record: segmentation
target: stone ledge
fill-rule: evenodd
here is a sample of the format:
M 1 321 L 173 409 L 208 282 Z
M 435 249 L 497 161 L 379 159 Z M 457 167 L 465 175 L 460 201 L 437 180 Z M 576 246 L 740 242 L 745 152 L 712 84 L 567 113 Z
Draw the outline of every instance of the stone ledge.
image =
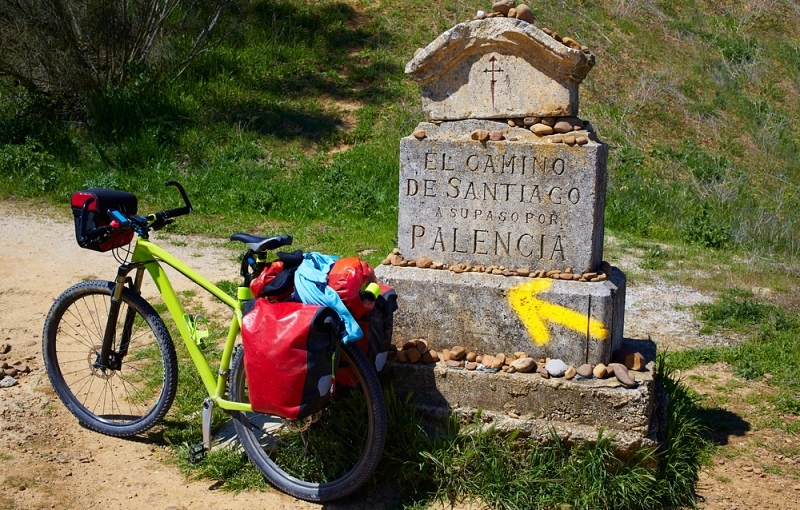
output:
M 400 345 L 413 338 L 422 338 L 428 341 L 429 348 L 439 351 L 457 344 L 482 354 L 526 352 L 535 358 L 558 358 L 577 367 L 584 363 L 609 363 L 612 352 L 622 345 L 626 276 L 615 267 L 607 281 L 594 283 L 513 276 L 490 275 L 483 273 L 454 273 L 449 271 L 406 267 L 380 266 L 374 271 L 379 280 L 395 288 L 398 295 L 398 308 L 394 321 L 394 343 Z M 535 341 L 518 314 L 509 303 L 507 296 L 510 290 L 521 289 L 532 281 L 548 287 L 531 295 L 541 306 L 565 313 L 576 312 L 586 318 L 580 327 L 569 328 L 554 321 L 545 323 L 548 339 L 544 342 Z M 605 340 L 588 335 L 589 323 L 602 325 L 609 334 Z
M 481 421 L 503 430 L 518 430 L 540 441 L 550 440 L 554 431 L 566 443 L 595 442 L 601 430 L 607 435 L 615 435 L 617 452 L 626 455 L 642 447 L 655 445 L 666 405 L 653 377 L 655 349 L 650 341 L 628 341 L 623 346 L 642 352 L 647 360 L 646 371 L 630 373 L 638 383 L 635 388 L 625 388 L 614 379 L 567 380 L 563 378 L 545 379 L 536 374 L 485 373 L 450 369 L 441 364 L 393 364 L 390 369 L 396 380 L 397 394 L 403 397 L 411 393 L 419 409 L 428 419 L 441 420 L 453 413 L 468 421 L 474 421 L 480 409 Z M 520 418 L 512 418 L 507 415 L 512 412 Z

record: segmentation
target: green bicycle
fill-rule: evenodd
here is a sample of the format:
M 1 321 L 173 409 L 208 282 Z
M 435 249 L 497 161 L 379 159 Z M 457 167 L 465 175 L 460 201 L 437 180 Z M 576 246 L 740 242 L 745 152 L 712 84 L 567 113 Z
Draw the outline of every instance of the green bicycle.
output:
M 161 317 L 140 294 L 145 272 L 149 273 L 182 338 L 209 396 L 202 403 L 202 443 L 192 448 L 190 455 L 199 460 L 211 446 L 211 416 L 214 405 L 230 413 L 242 448 L 268 481 L 280 490 L 304 500 L 323 502 L 341 498 L 359 489 L 373 473 L 381 457 L 387 429 L 386 409 L 376 371 L 354 343 L 341 344 L 341 359 L 352 367 L 357 383 L 338 391 L 324 410 L 299 421 L 254 412 L 249 404 L 243 347 L 236 344 L 242 322 L 244 302 L 253 298 L 245 268 L 247 259 L 264 261 L 268 252 L 292 243 L 292 236 L 261 237 L 245 234 L 232 234 L 231 240 L 244 242 L 249 247 L 241 272 L 245 279 L 235 299 L 150 240 L 150 233 L 193 211 L 187 195 L 179 183 L 168 182 L 179 190 L 185 206 L 137 217 L 135 195 L 102 189 L 104 200 L 102 207 L 91 197 L 76 212 L 76 235 L 80 245 L 101 251 L 113 250 L 120 264 L 115 281 L 96 280 L 80 282 L 63 292 L 53 305 L 44 323 L 42 352 L 48 376 L 61 401 L 82 424 L 95 431 L 115 437 L 134 436 L 151 428 L 166 415 L 176 395 L 178 364 L 172 338 Z M 202 335 L 192 317 L 186 314 L 161 264 L 172 267 L 230 307 L 233 312 L 219 367 L 213 371 L 200 346 Z M 129 245 L 135 232 L 138 236 L 131 251 Z M 101 216 L 110 219 L 105 225 L 97 221 Z

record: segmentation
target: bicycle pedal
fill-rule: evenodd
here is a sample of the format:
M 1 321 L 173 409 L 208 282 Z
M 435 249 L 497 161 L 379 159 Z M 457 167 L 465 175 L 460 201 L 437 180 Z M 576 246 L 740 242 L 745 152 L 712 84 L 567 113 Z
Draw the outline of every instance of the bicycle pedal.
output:
M 196 464 L 201 462 L 205 459 L 207 450 L 203 442 L 197 444 L 189 446 L 188 457 L 188 461 L 192 464 Z

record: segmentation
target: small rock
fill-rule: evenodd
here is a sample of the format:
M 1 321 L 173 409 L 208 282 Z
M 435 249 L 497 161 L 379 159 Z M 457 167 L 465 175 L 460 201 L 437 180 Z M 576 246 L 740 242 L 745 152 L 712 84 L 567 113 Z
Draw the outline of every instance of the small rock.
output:
M 542 123 L 532 125 L 530 129 L 535 135 L 539 136 L 543 136 L 553 134 L 553 128 Z
M 528 6 L 524 4 L 519 4 L 521 5 L 516 6 L 516 18 L 527 22 L 531 24 L 535 23 L 536 19 L 531 10 Z
M 481 364 L 483 360 L 483 356 L 479 355 L 478 355 L 475 360 L 476 363 Z
M 478 362 L 478 358 L 482 360 L 478 363 L 482 363 L 485 367 L 489 368 L 491 365 L 495 364 L 495 360 L 493 356 L 489 355 L 486 355 L 481 358 L 479 355 L 477 359 L 476 357 L 476 362 Z
M 490 140 L 495 141 L 502 141 L 504 138 L 503 132 L 499 130 L 495 130 L 490 132 Z
M 398 247 L 394 247 L 396 248 L 393 248 L 392 253 L 394 255 L 401 255 L 401 253 Z
M 436 351 L 426 351 L 426 352 L 422 354 L 422 362 L 427 364 L 431 363 L 435 363 L 439 361 L 438 354 L 437 356 Z
M 510 418 L 515 419 L 519 419 L 519 415 L 515 413 L 511 412 L 509 412 L 508 415 Z
M 465 359 L 467 353 L 466 349 L 462 346 L 454 346 L 450 351 L 450 355 L 449 360 L 461 360 Z
M 426 354 L 424 353 L 428 351 L 428 346 L 427 341 L 422 339 L 418 339 L 416 343 L 416 347 L 420 352 L 422 354 Z
M 595 377 L 599 379 L 605 378 L 607 374 L 607 369 L 605 365 L 601 363 L 594 367 L 594 368 L 592 372 L 594 376 Z
M 568 133 L 573 131 L 573 127 L 571 123 L 561 120 L 559 120 L 553 127 L 554 133 Z
M 577 372 L 574 366 L 569 366 L 565 372 L 564 375 L 565 379 L 570 380 L 574 378 Z
M 406 363 L 409 361 L 407 351 L 403 350 L 401 350 L 396 353 L 396 360 L 401 363 Z
M 421 140 L 425 139 L 427 136 L 426 131 L 422 129 L 418 129 L 413 132 L 413 136 L 418 139 Z
M 490 358 L 491 359 L 491 363 L 487 363 L 487 359 L 484 359 L 483 363 L 487 368 L 494 369 L 501 369 L 504 365 L 504 359 L 502 360 L 495 357 L 490 356 L 486 356 L 486 358 Z
M 429 258 L 423 256 L 416 259 L 416 266 L 422 268 L 429 268 L 433 265 L 433 261 Z
M 499 353 L 495 355 L 494 358 L 499 361 L 503 364 L 505 364 L 505 361 L 506 357 L 504 353 Z
M 531 271 L 527 268 L 520 268 L 516 270 L 517 275 L 520 276 L 525 277 L 529 276 L 530 272 Z
M 482 19 L 486 18 L 486 14 L 484 11 L 480 10 L 478 10 L 476 14 L 475 19 Z
M 474 352 L 468 352 L 466 356 L 466 360 L 469 362 L 475 362 L 477 357 L 477 354 Z
M 589 140 L 588 139 L 586 136 L 577 136 L 579 137 L 575 137 L 575 142 L 579 145 L 583 145 L 587 144 Z
M 393 255 L 389 255 L 388 259 L 389 263 L 393 266 L 400 266 L 403 261 L 402 257 L 396 254 L 391 254 Z
M 612 358 L 614 362 L 622 364 L 629 370 L 642 371 L 645 367 L 646 361 L 644 357 L 641 353 L 628 349 L 619 349 L 613 353 Z
M 403 344 L 402 349 L 405 350 L 413 348 L 415 348 L 418 341 L 417 339 L 413 339 Z
M 550 376 L 544 366 L 538 366 L 536 370 L 536 374 L 537 372 L 542 378 L 549 379 Z
M 546 117 L 542 118 L 541 123 L 547 126 L 553 127 L 556 123 L 556 118 L 552 117 Z
M 478 363 L 476 362 L 467 362 L 465 368 L 468 370 L 473 371 L 477 369 L 478 365 Z
M 542 27 L 542 31 L 547 34 L 547 35 L 552 36 L 552 31 L 548 28 L 544 27 L 543 29 Z
M 629 374 L 627 369 L 624 365 L 617 363 L 611 363 L 608 367 L 608 371 L 613 373 L 617 380 L 625 386 L 628 387 L 632 387 L 636 386 L 636 382 Z
M 541 117 L 524 117 L 523 122 L 524 126 L 529 128 L 535 124 L 540 123 L 541 119 Z
M 562 40 L 562 44 L 563 44 L 573 49 L 580 50 L 581 46 L 578 42 L 573 39 L 569 37 L 564 37 Z
M 401 260 L 399 264 L 398 263 L 399 267 L 408 267 L 409 264 L 408 261 L 404 260 Z
M 452 367 L 461 367 L 465 366 L 463 361 L 454 360 L 450 359 L 452 360 L 448 360 L 445 362 L 447 366 Z
M 17 369 L 12 366 L 3 370 L 5 376 L 14 377 L 17 375 L 18 371 Z
M 415 267 L 416 265 L 416 261 L 414 260 L 409 260 L 407 261 L 406 262 L 408 267 Z
M 513 119 L 509 119 L 508 118 L 507 123 L 509 126 L 510 127 L 516 127 L 516 123 Z
M 517 372 L 517 370 L 512 366 L 504 366 L 504 371 L 505 371 L 510 374 Z
M 441 350 L 441 358 L 442 360 L 446 360 L 450 359 L 451 353 L 449 349 L 445 348 Z
M 11 346 L 8 342 L 3 342 L 0 346 L 0 354 L 5 354 L 11 351 Z
M 491 135 L 488 130 L 477 130 L 472 132 L 471 137 L 472 140 L 476 140 L 482 142 L 488 141 Z
M 513 355 L 514 359 L 517 359 L 529 357 L 528 353 L 521 351 L 515 351 Z
M 503 271 L 499 269 L 493 269 L 491 272 L 491 274 L 496 275 L 502 275 L 503 273 Z
M 552 38 L 559 42 L 562 42 L 562 37 L 557 32 L 553 32 L 551 35 Z
M 504 15 L 508 15 L 510 9 L 515 7 L 515 0 L 498 0 L 492 3 L 492 11 L 500 13 Z
M 500 370 L 507 373 L 509 368 L 511 367 L 506 366 L 502 366 Z
M 743 469 L 746 472 L 752 472 L 753 470 L 752 466 L 744 466 Z
M 560 279 L 565 280 L 572 280 L 573 278 L 573 274 L 567 273 L 561 273 L 559 276 Z
M 411 348 L 403 351 L 407 356 L 408 362 L 412 363 L 416 363 L 422 359 L 422 355 L 417 348 Z
M 511 18 L 516 18 L 516 8 L 511 8 L 507 14 L 508 17 Z
M 576 143 L 576 139 L 573 135 L 568 135 L 563 138 L 563 143 L 564 143 L 570 146 L 574 146 Z
M 568 367 L 565 362 L 559 359 L 551 359 L 545 366 L 546 371 L 547 370 L 548 374 L 554 377 L 559 377 L 563 376 L 566 371 Z
M 526 373 L 531 372 L 537 369 L 536 363 L 534 359 L 529 357 L 525 357 L 516 359 L 511 362 L 511 366 L 515 368 L 515 370 L 521 373 Z
M 13 386 L 17 384 L 18 382 L 16 379 L 10 376 L 6 376 L 1 380 L 0 381 L 0 387 L 4 388 L 8 388 Z

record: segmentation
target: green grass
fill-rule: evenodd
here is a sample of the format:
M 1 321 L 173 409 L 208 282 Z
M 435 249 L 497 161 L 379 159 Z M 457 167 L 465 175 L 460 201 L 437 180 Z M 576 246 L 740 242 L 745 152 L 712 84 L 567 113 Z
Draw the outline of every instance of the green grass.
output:
M 750 332 L 749 336 L 743 344 L 722 348 L 698 348 L 675 352 L 667 354 L 667 362 L 672 369 L 685 370 L 695 366 L 725 361 L 731 365 L 735 374 L 748 380 L 761 379 L 767 374 L 773 376 L 766 381 L 775 389 L 768 395 L 751 394 L 747 397 L 753 405 L 769 404 L 760 411 L 777 428 L 795 433 L 800 429 L 795 422 L 787 423 L 777 418 L 774 413 L 800 415 L 800 380 L 796 377 L 800 370 L 800 316 L 775 306 L 761 303 L 749 293 L 736 289 L 731 289 L 722 295 L 716 302 L 699 306 L 698 310 L 700 318 L 715 329 L 728 329 Z M 733 380 L 717 391 L 726 392 L 744 386 L 741 382 Z
M 240 14 L 241 21 L 222 43 L 200 57 L 177 80 L 156 83 L 145 75 L 126 89 L 106 91 L 95 103 L 91 120 L 81 123 L 44 98 L 27 98 L 12 87 L 0 87 L 0 196 L 47 197 L 64 205 L 71 191 L 93 185 L 137 190 L 146 211 L 175 204 L 178 196 L 162 188 L 167 179 L 181 180 L 196 205 L 196 214 L 179 222 L 172 230 L 224 237 L 236 230 L 297 232 L 299 245 L 347 255 L 366 249 L 378 249 L 372 263 L 396 244 L 398 142 L 422 119 L 418 86 L 406 80 L 402 69 L 417 48 L 426 45 L 445 29 L 472 16 L 475 7 L 453 0 L 435 4 L 413 1 L 323 0 L 312 4 L 259 1 L 249 3 Z M 582 85 L 581 117 L 591 120 L 610 147 L 606 226 L 614 231 L 657 241 L 683 242 L 722 251 L 733 250 L 795 260 L 800 256 L 800 209 L 790 206 L 798 198 L 800 138 L 793 129 L 800 107 L 800 34 L 800 13 L 778 4 L 754 9 L 734 4 L 721 10 L 708 3 L 661 4 L 620 2 L 585 4 L 566 10 L 559 4 L 536 5 L 539 22 L 594 49 L 599 63 Z M 644 270 L 662 268 L 662 257 L 653 252 L 643 263 Z

